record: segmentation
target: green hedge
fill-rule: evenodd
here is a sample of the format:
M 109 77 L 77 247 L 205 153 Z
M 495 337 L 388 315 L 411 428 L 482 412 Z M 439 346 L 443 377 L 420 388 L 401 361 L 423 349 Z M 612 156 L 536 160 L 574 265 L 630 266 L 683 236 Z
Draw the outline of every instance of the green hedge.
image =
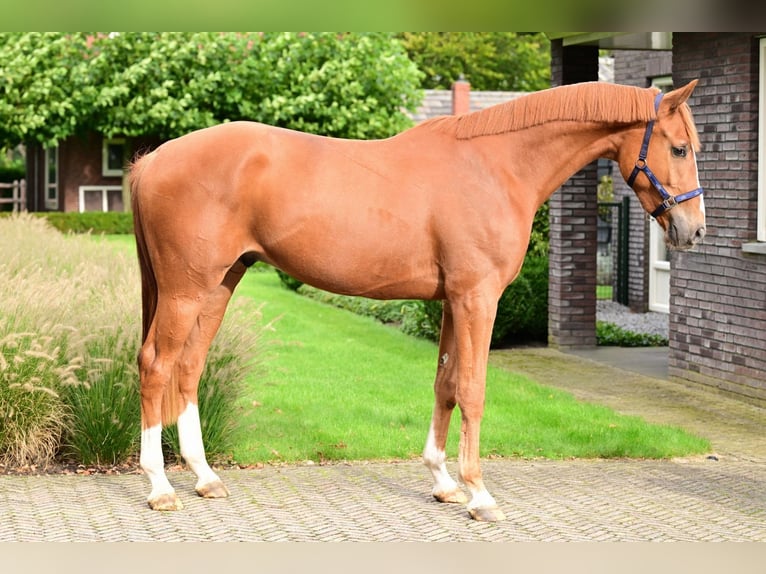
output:
M 11 165 L 0 165 L 0 182 L 7 183 L 11 183 L 14 181 L 24 179 L 26 174 L 25 172 L 25 168 L 23 165 L 19 166 Z
M 132 214 L 128 212 L 36 212 L 30 215 L 47 219 L 53 227 L 64 233 L 124 234 L 133 234 Z M 2 212 L 0 216 L 10 216 L 10 213 Z

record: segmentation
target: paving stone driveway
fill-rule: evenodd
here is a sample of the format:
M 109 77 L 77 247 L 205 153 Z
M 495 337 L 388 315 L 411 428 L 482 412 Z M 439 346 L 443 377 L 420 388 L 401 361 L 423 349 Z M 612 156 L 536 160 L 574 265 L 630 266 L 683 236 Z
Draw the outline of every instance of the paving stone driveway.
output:
M 141 475 L 51 476 L 0 477 L 0 541 L 507 541 L 766 541 L 766 465 L 737 461 L 699 459 L 686 462 L 584 461 L 552 462 L 487 461 L 484 465 L 487 483 L 507 515 L 507 521 L 490 525 L 471 521 L 462 506 L 438 504 L 428 496 L 429 482 L 426 469 L 419 463 L 384 463 L 276 468 L 222 472 L 233 496 L 225 500 L 202 500 L 193 491 L 193 476 L 184 471 L 169 475 L 187 508 L 180 512 L 162 513 L 151 511 L 144 503 L 148 483 Z
M 704 457 L 671 461 L 484 461 L 483 466 L 487 485 L 507 515 L 507 521 L 494 524 L 472 522 L 462 506 L 439 504 L 430 497 L 430 476 L 420 462 L 321 465 L 221 471 L 232 495 L 226 500 L 202 500 L 195 495 L 193 475 L 183 470 L 169 475 L 186 508 L 178 513 L 151 512 L 145 502 L 149 483 L 143 475 L 91 475 L 0 476 L 0 541 L 532 541 L 766 541 L 766 448 L 763 444 L 763 411 L 730 403 L 719 397 L 709 397 L 715 408 L 699 397 L 688 401 L 701 405 L 697 411 L 684 410 L 682 423 L 700 421 L 699 427 L 714 443 L 717 461 Z M 631 379 L 627 390 L 647 385 L 651 411 L 672 418 L 679 397 L 669 391 L 665 410 L 659 388 L 668 383 L 558 355 L 552 357 L 565 363 L 568 386 L 579 372 L 592 381 L 592 368 L 609 369 L 614 381 Z M 631 413 L 640 411 L 637 399 L 629 401 Z

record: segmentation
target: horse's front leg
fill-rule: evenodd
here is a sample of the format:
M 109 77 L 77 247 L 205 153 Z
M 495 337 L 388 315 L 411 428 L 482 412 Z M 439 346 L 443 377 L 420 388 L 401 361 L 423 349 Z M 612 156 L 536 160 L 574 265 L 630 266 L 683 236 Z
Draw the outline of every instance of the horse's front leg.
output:
M 495 521 L 504 520 L 505 516 L 484 485 L 480 463 L 480 428 L 484 410 L 486 376 L 489 347 L 498 299 L 492 294 L 480 294 L 462 299 L 452 306 L 453 312 L 458 365 L 457 402 L 461 411 L 461 428 L 459 450 L 459 478 L 465 484 L 471 495 L 467 508 L 472 518 L 482 521 Z
M 434 483 L 432 494 L 438 501 L 465 504 L 468 499 L 457 483 L 450 475 L 446 467 L 446 442 L 451 416 L 456 403 L 457 376 L 452 313 L 446 300 L 443 305 L 442 323 L 439 350 L 439 357 L 434 387 L 435 401 L 431 424 L 423 455 L 424 462 L 433 475 Z

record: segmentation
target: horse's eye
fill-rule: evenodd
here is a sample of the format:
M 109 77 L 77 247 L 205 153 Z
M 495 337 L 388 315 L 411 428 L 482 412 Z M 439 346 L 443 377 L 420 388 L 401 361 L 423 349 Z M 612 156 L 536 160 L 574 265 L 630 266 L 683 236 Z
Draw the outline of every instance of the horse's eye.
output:
M 687 151 L 686 147 L 677 147 L 673 146 L 672 148 L 671 146 L 672 153 L 674 157 L 682 158 L 686 157 L 687 153 Z

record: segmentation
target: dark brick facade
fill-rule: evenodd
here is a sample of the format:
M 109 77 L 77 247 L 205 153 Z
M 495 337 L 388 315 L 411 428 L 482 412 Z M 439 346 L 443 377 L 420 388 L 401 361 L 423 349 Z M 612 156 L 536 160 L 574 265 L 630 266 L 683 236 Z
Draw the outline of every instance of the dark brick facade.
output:
M 741 246 L 756 239 L 758 148 L 758 37 L 751 33 L 675 33 L 673 59 L 674 84 L 681 85 L 694 78 L 701 79 L 691 103 L 703 147 L 699 160 L 700 179 L 704 188 L 708 232 L 704 243 L 692 252 L 677 254 L 672 258 L 670 345 L 670 374 L 674 377 L 734 392 L 752 400 L 766 402 L 766 255 L 744 253 Z
M 673 33 L 672 80 L 677 87 L 697 78 L 700 82 L 690 100 L 703 147 L 698 159 L 701 184 L 704 188 L 708 235 L 703 243 L 690 252 L 671 253 L 669 373 L 675 381 L 707 385 L 763 406 L 766 402 L 766 255 L 743 251 L 743 245 L 756 241 L 758 184 L 758 46 L 760 33 Z M 577 345 L 578 336 L 587 344 L 596 298 L 592 295 L 591 258 L 595 259 L 588 223 L 577 238 L 568 224 L 579 216 L 589 223 L 595 210 L 588 198 L 595 197 L 595 175 L 588 175 L 590 167 L 578 174 L 551 198 L 551 287 L 549 292 L 551 344 L 563 347 Z M 552 41 L 552 77 L 555 86 L 581 74 L 597 58 L 583 45 L 578 53 L 556 40 Z M 666 63 L 646 64 L 627 59 L 624 70 L 616 72 L 618 82 L 647 86 L 654 75 L 664 75 Z M 633 212 L 645 222 L 643 213 L 637 208 Z
M 593 162 L 565 183 L 550 199 L 549 304 L 549 345 L 562 348 L 595 346 L 596 299 L 597 201 L 596 185 L 597 179 L 597 163 Z M 596 47 L 588 46 L 562 47 L 561 42 L 552 41 L 552 86 L 598 80 L 598 51 Z

